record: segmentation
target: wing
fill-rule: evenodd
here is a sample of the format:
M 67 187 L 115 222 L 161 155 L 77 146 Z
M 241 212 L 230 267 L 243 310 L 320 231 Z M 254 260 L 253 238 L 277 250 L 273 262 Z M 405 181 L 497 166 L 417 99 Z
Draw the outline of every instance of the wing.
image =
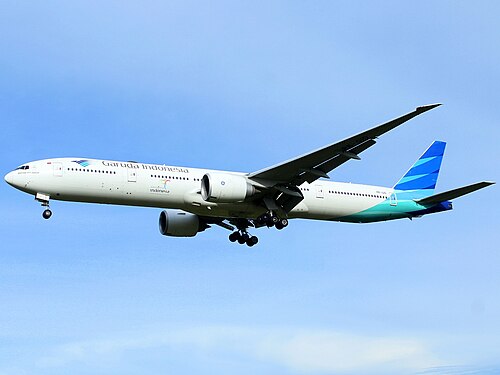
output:
M 298 186 L 305 182 L 312 182 L 321 177 L 328 178 L 328 173 L 342 164 L 351 159 L 360 159 L 358 155 L 376 143 L 375 139 L 381 135 L 389 131 L 411 119 L 429 110 L 441 105 L 442 104 L 434 104 L 418 107 L 413 111 L 395 119 L 340 141 L 287 161 L 249 174 L 248 177 L 270 187 L 281 184 L 287 185 Z

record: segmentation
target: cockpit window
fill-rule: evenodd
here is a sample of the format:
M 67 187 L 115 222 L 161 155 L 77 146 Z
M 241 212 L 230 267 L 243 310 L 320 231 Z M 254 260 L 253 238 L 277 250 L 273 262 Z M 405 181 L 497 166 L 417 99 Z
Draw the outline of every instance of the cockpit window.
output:
M 25 166 L 21 166 L 15 169 L 16 170 L 25 170 L 29 169 L 29 165 L 23 165 Z

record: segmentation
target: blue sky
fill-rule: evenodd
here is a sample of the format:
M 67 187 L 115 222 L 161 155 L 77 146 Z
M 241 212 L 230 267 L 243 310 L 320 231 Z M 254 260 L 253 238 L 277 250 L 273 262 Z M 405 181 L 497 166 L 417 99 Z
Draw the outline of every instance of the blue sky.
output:
M 4 174 L 23 162 L 50 157 L 79 156 L 253 172 L 408 112 L 418 105 L 441 102 L 445 104 L 386 135 L 358 161 L 349 162 L 330 175 L 335 180 L 392 186 L 434 139 L 448 141 L 437 190 L 444 190 L 482 180 L 499 180 L 498 152 L 499 6 L 496 1 L 343 2 L 136 2 L 64 1 L 31 2 L 7 1 L 0 3 L 0 68 L 1 170 Z M 455 202 L 454 211 L 414 220 L 364 225 L 295 221 L 284 231 L 260 230 L 260 244 L 251 250 L 229 243 L 226 230 L 215 228 L 191 239 L 164 238 L 157 231 L 159 210 L 54 202 L 51 221 L 41 219 L 41 208 L 30 197 L 2 183 L 0 189 L 4 212 L 0 229 L 0 374 L 258 374 L 303 374 L 500 373 L 500 260 L 496 185 Z

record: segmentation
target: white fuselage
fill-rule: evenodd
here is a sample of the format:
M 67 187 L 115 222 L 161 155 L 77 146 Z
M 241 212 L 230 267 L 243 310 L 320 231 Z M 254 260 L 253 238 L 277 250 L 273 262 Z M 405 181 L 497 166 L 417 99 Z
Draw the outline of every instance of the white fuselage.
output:
M 255 218 L 267 210 L 251 202 L 223 203 L 214 203 L 205 201 L 200 194 L 202 176 L 211 170 L 131 162 L 125 162 L 91 159 L 67 158 L 57 158 L 37 161 L 26 164 L 28 168 L 15 170 L 8 175 L 10 182 L 21 190 L 31 194 L 41 193 L 55 200 L 180 209 L 203 216 Z M 392 188 L 319 180 L 311 184 L 304 183 L 300 188 L 305 198 L 289 214 L 289 218 L 301 218 L 334 220 L 360 212 L 388 200 L 393 193 Z M 223 172 L 244 176 L 244 173 L 232 172 Z

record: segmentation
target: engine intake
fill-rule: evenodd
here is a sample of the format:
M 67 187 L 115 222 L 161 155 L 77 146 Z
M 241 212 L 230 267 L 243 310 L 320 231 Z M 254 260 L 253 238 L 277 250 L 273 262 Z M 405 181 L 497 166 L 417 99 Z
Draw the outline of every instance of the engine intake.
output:
M 206 223 L 202 222 L 197 215 L 178 210 L 169 209 L 161 212 L 159 219 L 159 230 L 162 235 L 177 237 L 192 237 L 204 230 L 208 227 Z
M 243 176 L 225 173 L 212 173 L 212 172 L 204 175 L 201 182 L 201 194 L 203 199 L 208 202 L 229 203 L 239 202 L 255 194 L 255 187 L 248 183 L 247 179 Z

